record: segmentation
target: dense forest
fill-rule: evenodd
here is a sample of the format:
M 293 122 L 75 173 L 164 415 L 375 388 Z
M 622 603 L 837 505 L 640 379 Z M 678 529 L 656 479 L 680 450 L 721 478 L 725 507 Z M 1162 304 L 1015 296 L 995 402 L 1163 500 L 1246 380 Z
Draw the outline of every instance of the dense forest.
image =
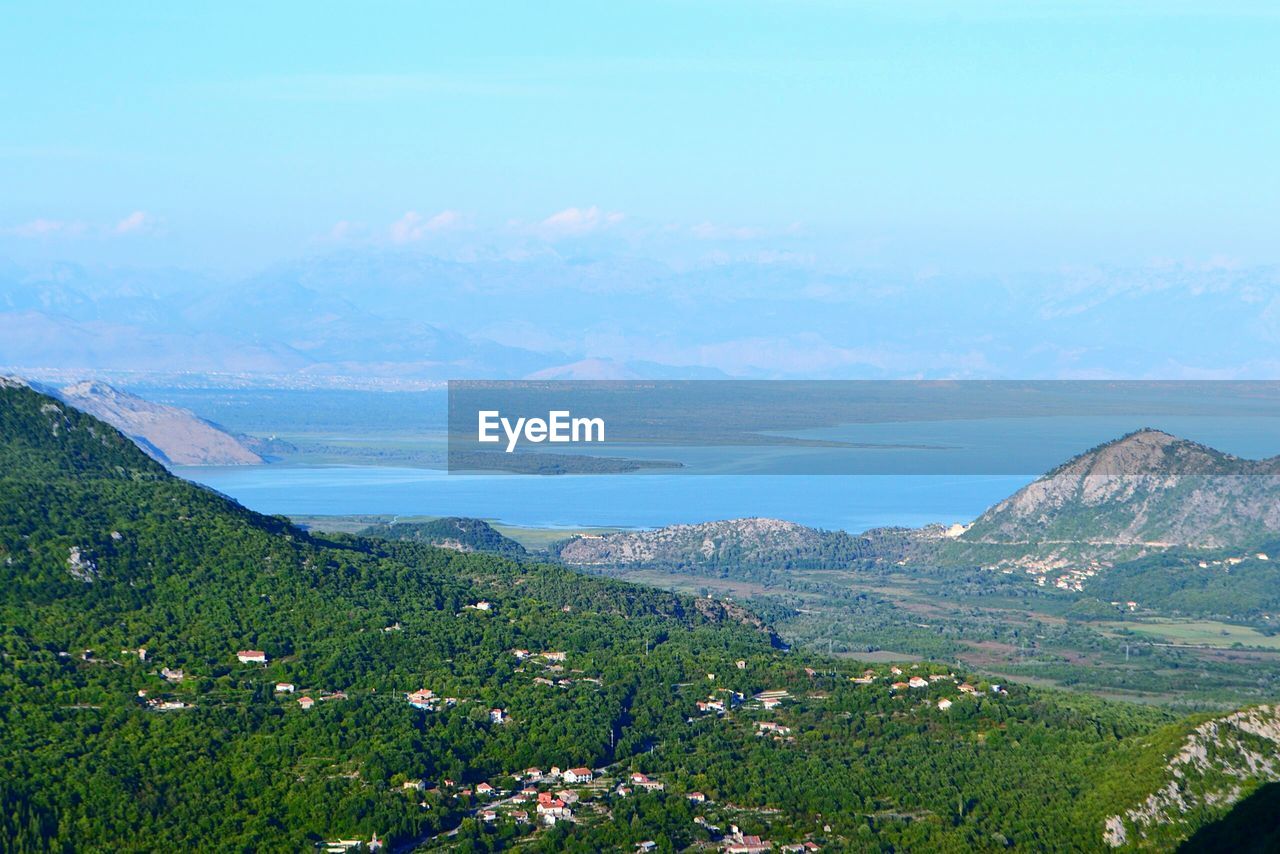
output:
M 487 552 L 514 557 L 524 557 L 528 554 L 521 544 L 503 535 L 483 520 L 461 517 L 446 517 L 420 522 L 395 522 L 371 525 L 359 532 L 362 536 L 386 539 L 407 540 L 452 548 L 463 551 Z
M 917 664 L 905 672 L 777 650 L 772 635 L 736 606 L 575 574 L 566 568 L 439 548 L 417 541 L 313 535 L 169 475 L 112 429 L 26 388 L 0 387 L 0 846 L 11 851 L 188 850 L 298 851 L 335 838 L 481 850 L 527 844 L 542 850 L 626 850 L 653 838 L 667 851 L 724 838 L 732 825 L 780 844 L 811 841 L 834 850 L 1100 850 L 1104 818 L 1164 784 L 1164 759 L 1178 744 L 1186 725 L 1160 710 L 988 682 L 941 665 Z M 574 819 L 543 828 L 510 813 L 485 818 L 480 783 L 508 794 L 525 768 L 588 767 L 607 778 L 642 773 L 664 782 L 624 796 L 612 788 L 586 791 Z M 419 688 L 434 692 L 421 709 L 405 701 Z

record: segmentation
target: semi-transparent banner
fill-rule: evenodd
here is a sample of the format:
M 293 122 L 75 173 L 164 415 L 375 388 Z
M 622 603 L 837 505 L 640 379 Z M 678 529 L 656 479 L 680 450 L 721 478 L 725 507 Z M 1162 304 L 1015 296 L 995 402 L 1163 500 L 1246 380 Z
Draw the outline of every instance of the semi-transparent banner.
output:
M 574 474 L 638 474 L 1036 475 L 1046 473 L 1087 451 L 1101 449 L 1089 474 L 1202 474 L 1251 476 L 1280 474 L 1280 381 L 454 381 L 448 389 L 448 468 L 451 473 Z

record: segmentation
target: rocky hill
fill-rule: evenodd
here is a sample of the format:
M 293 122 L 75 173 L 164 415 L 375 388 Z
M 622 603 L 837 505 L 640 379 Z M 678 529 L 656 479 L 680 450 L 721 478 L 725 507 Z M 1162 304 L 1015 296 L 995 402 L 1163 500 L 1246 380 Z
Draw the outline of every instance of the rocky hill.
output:
M 1246 460 L 1154 429 L 1135 432 L 1079 455 L 990 508 L 958 536 L 927 557 L 937 563 L 1019 567 L 1046 574 L 1068 571 L 1089 572 L 1177 547 L 1204 549 L 1245 548 L 1272 540 L 1280 530 L 1280 458 Z M 1075 590 L 1084 576 L 1063 581 Z
M 250 465 L 264 463 L 263 458 L 240 439 L 186 409 L 151 402 L 101 382 L 85 381 L 54 389 L 42 389 L 65 403 L 105 421 L 126 435 L 157 461 L 172 465 Z
M 1212 548 L 1236 544 L 1280 531 L 1280 457 L 1257 461 L 1239 458 L 1160 431 L 1144 429 L 1081 454 L 989 509 L 959 539 L 969 542 L 1012 543 L 1058 541 L 1129 545 L 1182 545 Z
M 878 529 L 855 535 L 840 531 L 826 531 L 776 519 L 748 518 L 573 538 L 557 547 L 560 559 L 568 565 L 605 571 L 654 568 L 675 572 L 753 578 L 762 571 L 847 567 L 856 562 L 906 563 L 918 566 L 1021 567 L 1077 590 L 1100 569 L 1178 547 L 1198 549 L 1248 548 L 1273 542 L 1280 533 L 1280 458 L 1246 460 L 1150 428 L 1132 433 L 1077 456 L 989 509 L 968 527 L 935 525 L 917 529 Z
M 746 577 L 756 570 L 846 567 L 853 562 L 907 549 L 917 536 L 904 530 L 885 529 L 857 536 L 841 531 L 827 531 L 777 519 L 745 518 L 573 538 L 557 547 L 561 561 L 576 567 L 626 569 L 655 568 L 694 573 L 729 573 Z

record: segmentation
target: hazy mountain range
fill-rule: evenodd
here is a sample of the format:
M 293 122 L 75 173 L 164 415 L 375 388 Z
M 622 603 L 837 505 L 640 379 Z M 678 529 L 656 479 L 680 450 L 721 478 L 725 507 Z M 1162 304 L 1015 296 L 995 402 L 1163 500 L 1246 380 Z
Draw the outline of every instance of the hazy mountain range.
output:
M 1275 342 L 1280 339 L 1280 275 L 1275 268 L 1091 270 L 1015 276 L 829 271 L 788 261 L 712 264 L 681 268 L 619 255 L 606 260 L 544 255 L 447 260 L 409 253 L 351 251 L 276 266 L 241 281 L 223 281 L 185 270 L 92 269 L 69 264 L 30 269 L 0 264 L 0 367 L 81 376 L 223 373 L 299 385 L 339 376 L 346 385 L 420 384 L 453 377 L 684 378 L 1114 377 L 1163 378 L 1264 377 L 1276 374 Z

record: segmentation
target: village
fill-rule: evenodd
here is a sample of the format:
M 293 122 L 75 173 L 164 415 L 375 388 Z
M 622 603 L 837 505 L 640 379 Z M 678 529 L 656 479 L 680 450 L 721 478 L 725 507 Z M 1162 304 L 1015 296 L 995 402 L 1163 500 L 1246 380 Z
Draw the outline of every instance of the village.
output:
M 693 847 L 743 854 L 771 851 L 819 851 L 823 845 L 810 838 L 781 844 L 740 830 L 738 821 L 756 825 L 769 810 L 717 802 L 713 795 L 697 790 L 670 789 L 664 775 L 635 769 L 630 758 L 602 767 L 575 765 L 514 769 L 482 779 L 426 779 L 405 773 L 394 778 L 394 789 L 424 810 L 446 807 L 484 827 L 509 824 L 520 837 L 553 827 L 605 820 L 621 799 L 649 795 L 684 798 L 695 809 L 692 823 L 704 841 Z M 827 691 L 811 690 L 798 697 L 792 688 L 770 688 L 749 693 L 717 685 L 717 674 L 706 673 L 706 684 L 713 686 L 704 697 L 690 701 L 687 723 L 711 718 L 786 747 L 802 735 L 787 712 L 790 705 L 826 700 Z M 917 698 L 904 710 L 929 708 L 944 713 L 966 698 L 1007 693 L 1000 684 L 980 687 L 949 672 L 937 672 L 917 663 L 866 668 L 860 675 L 843 677 L 858 687 L 884 691 L 897 702 Z M 570 666 L 570 654 L 561 650 L 510 649 L 515 673 L 525 674 L 530 684 L 563 691 L 579 683 L 602 685 L 600 678 Z M 310 713 L 319 704 L 350 700 L 349 688 L 304 687 L 292 681 L 268 680 L 274 698 L 293 704 L 299 713 Z M 473 701 L 463 697 L 442 695 L 426 686 L 395 692 L 370 692 L 366 698 L 403 704 L 417 712 L 434 715 Z M 327 852 L 378 851 L 387 843 L 376 834 L 367 839 L 347 838 L 326 841 L 319 846 Z M 167 696 L 151 696 L 146 689 L 137 691 L 139 701 L 150 711 L 169 712 L 195 708 L 191 702 Z M 266 669 L 274 660 L 264 649 L 240 649 L 228 654 L 239 665 Z M 489 726 L 505 726 L 514 720 L 506 707 L 493 704 L 485 713 Z M 153 672 L 171 686 L 180 686 L 189 676 L 181 669 L 164 665 Z M 444 845 L 459 831 L 455 828 L 416 843 Z M 824 682 L 838 675 L 804 668 L 808 680 Z M 120 652 L 151 665 L 146 648 Z M 657 842 L 651 839 L 636 845 L 636 851 L 656 850 Z M 491 606 L 482 600 L 466 609 L 486 613 Z M 747 660 L 736 660 L 731 670 L 748 671 Z M 81 658 L 96 663 L 87 649 Z M 382 631 L 400 631 L 398 623 Z
M 1054 588 L 1069 592 L 1083 592 L 1087 582 L 1111 565 L 1095 560 L 1089 560 L 1081 567 L 1063 567 L 1065 561 L 1060 558 L 1024 562 L 1023 569 L 1041 587 L 1048 586 L 1051 580 Z M 1229 573 L 1232 568 L 1248 560 L 1270 561 L 1269 555 L 1264 552 L 1251 553 L 1210 560 L 1195 560 L 1195 566 L 1200 569 L 1219 568 Z M 1133 601 L 1110 603 L 1115 606 L 1122 606 L 1131 612 L 1138 609 L 1138 603 Z M 1007 575 L 1016 571 L 1010 566 L 1004 566 L 999 570 Z

